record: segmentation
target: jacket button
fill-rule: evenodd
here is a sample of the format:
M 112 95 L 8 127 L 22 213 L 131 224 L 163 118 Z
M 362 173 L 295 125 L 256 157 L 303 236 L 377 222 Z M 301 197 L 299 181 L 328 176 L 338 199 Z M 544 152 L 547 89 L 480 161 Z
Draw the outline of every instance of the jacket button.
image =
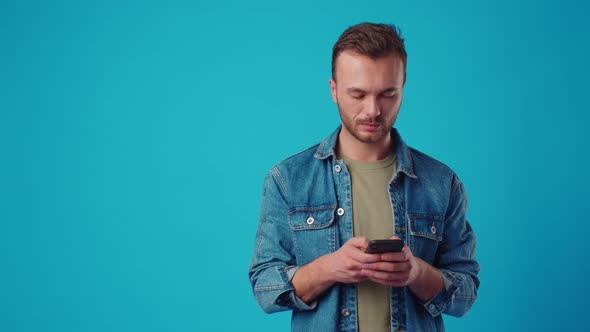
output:
M 347 308 L 345 309 L 343 309 L 342 312 L 341 312 L 344 317 L 346 317 L 350 316 L 351 313 L 349 309 Z
M 434 304 L 430 304 L 428 307 L 430 310 L 434 310 L 436 307 Z
M 311 217 L 307 218 L 306 222 L 310 225 L 314 223 L 314 221 L 315 221 L 313 217 L 309 216 Z
M 339 216 L 342 216 L 344 213 L 345 212 L 343 208 L 338 208 L 337 213 Z
M 334 169 L 335 169 L 336 172 L 340 172 L 341 170 L 341 166 L 339 165 L 335 165 Z

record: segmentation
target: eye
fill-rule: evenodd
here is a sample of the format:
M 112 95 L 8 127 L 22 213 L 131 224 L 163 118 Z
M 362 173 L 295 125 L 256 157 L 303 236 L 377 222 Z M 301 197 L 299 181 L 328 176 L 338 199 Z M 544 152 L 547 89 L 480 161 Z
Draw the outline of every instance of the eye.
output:
M 385 98 L 391 99 L 395 97 L 396 95 L 396 93 L 394 92 L 387 92 L 381 95 Z
M 355 99 L 359 100 L 364 98 L 364 95 L 362 94 L 352 94 L 351 97 Z

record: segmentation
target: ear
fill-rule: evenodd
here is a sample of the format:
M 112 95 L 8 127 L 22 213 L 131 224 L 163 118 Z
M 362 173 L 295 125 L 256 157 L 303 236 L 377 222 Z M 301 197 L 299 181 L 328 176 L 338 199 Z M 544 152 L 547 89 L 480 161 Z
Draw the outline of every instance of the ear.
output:
M 407 75 L 406 77 L 407 73 L 405 69 L 404 70 L 404 79 L 402 87 L 404 87 L 406 82 L 406 79 Z
M 330 88 L 332 96 L 333 102 L 336 103 L 338 103 L 337 102 L 336 83 L 334 79 L 332 78 L 329 79 Z

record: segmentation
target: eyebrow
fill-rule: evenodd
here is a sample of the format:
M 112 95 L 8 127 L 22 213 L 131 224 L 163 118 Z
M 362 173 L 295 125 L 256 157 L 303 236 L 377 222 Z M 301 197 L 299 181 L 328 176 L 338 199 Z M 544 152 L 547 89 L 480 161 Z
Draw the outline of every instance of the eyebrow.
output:
M 348 93 L 364 93 L 368 92 L 364 90 L 356 87 L 349 87 L 351 88 L 347 88 L 346 91 Z M 400 90 L 396 87 L 390 87 L 380 91 L 380 93 L 389 92 L 394 92 L 398 90 Z

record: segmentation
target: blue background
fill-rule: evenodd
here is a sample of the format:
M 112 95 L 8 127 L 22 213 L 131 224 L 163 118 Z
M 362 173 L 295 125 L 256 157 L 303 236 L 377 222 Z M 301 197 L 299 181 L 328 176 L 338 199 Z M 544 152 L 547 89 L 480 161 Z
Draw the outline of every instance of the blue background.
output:
M 253 249 L 263 177 L 272 164 L 323 139 L 340 123 L 336 108 L 331 101 L 328 84 L 332 45 L 346 27 L 364 21 L 391 22 L 401 26 L 409 57 L 404 103 L 396 125 L 409 144 L 450 165 L 464 181 L 469 195 L 468 217 L 478 235 L 477 255 L 482 265 L 479 299 L 469 313 L 460 319 L 445 317 L 449 331 L 519 331 L 588 330 L 589 257 L 587 200 L 589 196 L 588 119 L 590 93 L 587 5 L 573 1 L 483 1 L 309 2 L 261 2 L 125 1 L 69 2 L 1 1 L 0 19 L 0 331 L 171 331 L 288 330 L 290 313 L 264 314 L 254 301 L 246 272 Z

